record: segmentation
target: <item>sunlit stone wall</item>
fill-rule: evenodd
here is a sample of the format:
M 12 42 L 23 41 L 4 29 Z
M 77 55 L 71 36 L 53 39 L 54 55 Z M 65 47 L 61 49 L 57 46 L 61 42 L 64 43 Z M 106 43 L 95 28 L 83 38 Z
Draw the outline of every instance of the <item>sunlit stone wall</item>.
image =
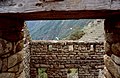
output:
M 103 42 L 89 42 L 71 41 L 41 41 L 37 40 L 39 41 L 32 41 L 30 44 L 30 72 L 31 78 L 39 77 L 38 76 L 38 68 L 45 68 L 47 69 L 46 73 L 48 74 L 48 78 L 67 78 L 68 69 L 73 68 L 79 69 L 78 70 L 78 76 L 81 78 L 98 78 L 99 70 L 102 70 L 104 66 L 103 61 L 104 47 Z

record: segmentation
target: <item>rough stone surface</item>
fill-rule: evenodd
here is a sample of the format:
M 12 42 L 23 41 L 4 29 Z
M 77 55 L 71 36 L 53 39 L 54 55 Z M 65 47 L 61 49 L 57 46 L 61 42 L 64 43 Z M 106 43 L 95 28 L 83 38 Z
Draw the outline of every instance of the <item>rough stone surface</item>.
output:
M 12 71 L 13 73 L 13 71 L 16 72 L 19 70 L 19 65 L 17 65 L 13 67 L 8 69 L 9 73 L 10 72 Z
M 28 76 L 26 77 L 25 72 L 23 71 L 18 78 L 23 78 L 28 78 Z
M 120 27 L 119 29 L 120 25 L 120 21 L 119 23 L 120 19 L 116 18 L 109 18 L 105 20 L 104 24 L 105 26 L 104 25 L 105 31 L 106 44 L 105 48 L 106 52 L 107 55 L 105 55 L 104 60 L 105 65 L 106 67 L 106 71 L 104 72 L 106 77 L 107 78 L 112 78 L 110 77 L 115 78 L 120 78 Z
M 111 46 L 107 41 L 105 44 L 105 51 L 107 55 L 111 56 L 112 55 Z
M 7 71 L 8 67 L 8 63 L 7 60 L 9 59 L 5 58 L 2 60 L 2 71 Z
M 5 40 L 1 38 L 0 39 L 0 56 L 1 56 L 11 51 L 13 47 L 11 42 Z
M 25 43 L 24 42 L 26 41 L 23 41 L 24 33 L 24 31 L 22 31 L 24 25 L 24 21 L 20 20 L 21 19 L 9 18 L 0 18 L 1 23 L 0 24 L 0 78 L 18 78 L 23 71 L 24 69 L 24 65 L 23 63 L 25 51 L 24 51 L 23 47 Z M 22 78 L 25 78 L 25 76 L 22 76 Z
M 99 73 L 98 78 L 105 78 L 104 73 L 104 71 L 100 69 L 99 68 Z
M 119 34 L 110 33 L 106 33 L 105 36 L 105 40 L 110 43 L 114 43 L 118 42 L 120 38 Z
M 17 54 L 13 55 L 9 57 L 8 58 L 8 68 L 13 67 L 16 63 L 17 65 L 17 55 L 15 55 Z
M 31 41 L 30 35 L 27 27 L 25 23 L 24 24 L 24 31 L 23 29 L 24 33 L 24 40 L 23 38 L 24 42 L 24 51 L 23 49 L 24 53 L 24 58 L 23 62 L 24 66 L 24 74 L 23 72 L 21 76 L 20 74 L 20 78 L 26 77 L 24 78 L 30 78 L 30 48 L 29 44 Z
M 38 72 L 38 68 L 47 68 L 47 73 L 49 78 L 56 78 L 57 75 L 57 78 L 67 78 L 67 70 L 70 68 L 78 68 L 78 76 L 81 78 L 91 78 L 95 77 L 97 78 L 99 73 L 99 69 L 103 70 L 103 63 L 104 47 L 103 42 L 97 42 L 99 43 L 93 42 L 89 43 L 89 42 L 69 41 L 49 41 L 41 40 L 37 40 L 30 42 L 30 57 L 31 55 L 30 62 L 30 72 L 31 78 L 32 78 L 36 77 Z M 91 45 L 95 45 L 95 48 L 91 47 Z
M 116 56 L 117 55 L 112 54 L 111 58 L 116 64 L 120 65 L 120 57 Z
M 109 56 L 105 55 L 104 58 L 105 65 L 107 69 L 112 75 L 114 78 L 120 78 L 120 72 L 119 74 L 120 66 L 116 65 L 113 61 Z
M 120 57 L 120 43 L 116 43 L 111 45 L 113 46 L 111 47 L 113 54 L 114 54 L 119 57 Z
M 23 59 L 25 52 L 26 51 L 21 50 L 23 51 L 21 51 L 16 54 L 17 56 L 17 62 L 22 62 L 24 58 Z
M 16 73 L 15 76 L 16 78 L 20 76 L 21 74 L 21 73 L 25 72 L 22 70 L 24 70 L 24 66 L 22 61 L 19 65 L 19 69 Z
M 2 60 L 0 58 L 0 72 L 2 69 Z
M 13 73 L 0 73 L 0 78 L 14 78 L 15 74 Z
M 105 66 L 104 68 L 104 70 L 105 74 L 104 72 L 105 78 L 113 78 L 109 72 L 106 68 Z
M 23 40 L 19 40 L 21 41 L 17 42 L 16 47 L 16 52 L 18 52 L 22 50 L 24 45 L 24 41 Z

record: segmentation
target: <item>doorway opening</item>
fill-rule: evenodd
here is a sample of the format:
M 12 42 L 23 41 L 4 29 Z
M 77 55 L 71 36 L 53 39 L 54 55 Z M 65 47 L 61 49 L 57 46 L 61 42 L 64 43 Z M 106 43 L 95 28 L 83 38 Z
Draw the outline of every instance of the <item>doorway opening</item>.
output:
M 52 77 L 52 78 L 56 77 L 73 78 L 77 78 L 82 77 L 80 78 L 94 77 L 98 77 L 99 73 L 103 70 L 104 62 L 103 64 L 104 47 L 103 49 L 104 35 L 104 19 L 83 19 L 79 20 L 48 20 L 32 21 L 28 21 L 26 22 L 32 38 L 31 44 L 30 46 L 31 58 L 30 58 L 32 66 L 29 68 L 34 69 L 38 69 L 37 73 L 34 74 L 37 75 L 40 77 Z M 36 72 L 36 70 L 32 70 L 31 73 L 32 75 L 32 72 Z M 99 71 L 99 67 L 101 67 L 101 71 Z

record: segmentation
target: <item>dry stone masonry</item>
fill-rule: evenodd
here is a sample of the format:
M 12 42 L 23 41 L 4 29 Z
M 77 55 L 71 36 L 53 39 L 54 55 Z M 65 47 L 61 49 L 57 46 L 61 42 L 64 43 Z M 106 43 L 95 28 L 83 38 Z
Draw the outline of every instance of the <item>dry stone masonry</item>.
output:
M 105 73 L 104 73 L 106 78 L 120 78 L 120 19 L 116 18 L 108 18 L 110 19 L 106 19 L 105 22 L 105 34 L 106 32 L 105 36 L 106 42 L 105 47 L 106 55 L 104 57 L 105 66 L 106 66 L 104 69 Z
M 28 66 L 29 62 L 28 64 L 29 57 L 25 54 L 29 54 L 29 52 L 25 51 L 28 49 L 26 49 L 27 47 L 23 45 L 26 44 L 28 46 L 27 44 L 29 41 L 28 37 L 27 37 L 26 32 L 27 32 L 24 25 L 24 21 L 20 20 L 21 19 L 11 18 L 0 18 L 0 45 L 0 78 L 29 78 L 29 74 L 24 73 L 26 72 L 29 73 L 28 69 L 29 65 Z M 24 33 L 25 33 L 26 33 L 25 35 Z
M 24 29 L 24 40 L 23 38 L 24 42 L 24 48 L 23 48 L 25 52 L 24 54 L 24 58 L 23 62 L 24 66 L 24 70 L 25 78 L 30 78 L 30 51 L 29 47 L 30 49 L 29 44 L 31 41 L 31 40 L 28 28 L 27 27 L 25 22 L 24 26 L 23 31 Z
M 23 42 L 24 32 L 22 30 L 24 26 L 24 22 L 21 20 L 16 19 L 12 18 L 11 19 L 9 18 L 0 18 L 0 22 L 1 20 L 0 25 L 1 25 L 0 28 L 0 72 L 3 72 L 1 73 L 0 74 L 0 78 L 22 78 L 21 75 L 22 77 L 23 67 L 24 69 L 23 64 L 23 56 L 25 55 L 23 55 L 25 51 L 23 51 L 23 47 L 24 41 Z
M 98 78 L 99 72 L 99 70 L 102 70 L 104 66 L 103 61 L 104 49 L 103 42 L 89 42 L 71 41 L 32 41 L 30 44 L 30 72 L 31 78 L 35 78 L 38 77 L 38 68 L 45 68 L 47 69 L 46 73 L 48 74 L 48 78 L 67 78 L 67 75 L 68 69 L 73 68 L 79 69 L 78 70 L 78 77 L 81 78 Z
M 46 73 L 48 74 L 48 78 L 67 78 L 67 74 L 69 73 L 68 69 L 74 68 L 78 70 L 78 77 L 81 78 L 120 78 L 120 19 L 115 17 L 110 17 L 105 19 L 104 25 L 105 33 L 105 41 L 106 39 L 105 46 L 105 51 L 104 50 L 103 42 L 90 42 L 70 41 L 31 41 L 29 36 L 29 32 L 26 29 L 26 25 L 24 24 L 24 20 L 18 19 L 19 18 L 8 17 L 10 18 L 5 17 L 1 17 L 0 20 L 0 78 L 38 78 L 38 69 L 41 68 L 46 68 Z M 102 70 L 104 67 L 104 74 L 102 77 Z M 103 61 L 103 54 L 104 56 L 104 64 Z M 104 53 L 105 52 L 106 52 L 105 56 Z
M 0 22 L 1 20 L 0 27 L 0 78 L 33 78 L 38 77 L 38 68 L 45 68 L 47 69 L 46 73 L 47 73 L 49 78 L 67 78 L 68 70 L 69 69 L 73 68 L 78 69 L 78 76 L 81 78 L 93 78 L 93 77 L 97 78 L 99 76 L 98 75 L 103 68 L 103 55 L 104 53 L 103 42 L 90 42 L 70 41 L 33 41 L 31 42 L 28 31 L 26 25 L 23 20 L 14 18 L 2 18 L 1 16 Z

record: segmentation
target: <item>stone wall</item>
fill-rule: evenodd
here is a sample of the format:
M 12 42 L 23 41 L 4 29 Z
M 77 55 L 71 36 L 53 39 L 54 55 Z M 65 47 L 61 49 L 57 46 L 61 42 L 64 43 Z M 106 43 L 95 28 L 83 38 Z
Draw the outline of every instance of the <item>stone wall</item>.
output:
M 26 22 L 24 25 L 23 31 L 24 29 L 24 40 L 23 38 L 24 42 L 24 48 L 23 48 L 25 52 L 24 55 L 24 61 L 23 59 L 24 66 L 25 78 L 30 78 L 30 53 L 29 44 L 31 41 L 31 39 L 28 28 L 27 27 Z
M 116 18 L 109 18 L 105 20 L 105 34 L 106 32 L 105 37 L 106 41 L 105 45 L 105 49 L 106 55 L 104 57 L 105 66 L 106 66 L 104 69 L 104 74 L 106 78 L 120 78 L 120 19 Z
M 28 48 L 29 48 L 29 44 L 30 40 L 29 33 L 23 20 L 18 19 L 14 18 L 1 18 L 0 21 L 1 21 L 0 24 L 0 78 L 27 78 L 31 77 L 29 75 L 29 59 L 30 55 L 29 52 L 30 52 Z
M 22 29 L 23 29 L 24 25 L 24 21 L 20 20 L 21 19 L 11 18 L 2 18 L 1 16 L 0 21 L 1 21 L 0 24 L 0 78 L 24 78 L 24 74 L 23 69 L 24 68 L 23 61 L 24 58 L 23 58 L 25 51 L 23 49 L 24 42 L 23 37 L 24 39 L 24 33 Z
M 68 69 L 73 68 L 79 69 L 78 70 L 78 74 L 79 78 L 98 78 L 99 70 L 102 70 L 104 66 L 103 61 L 104 47 L 102 42 L 89 42 L 72 41 L 32 41 L 30 44 L 30 72 L 31 78 L 37 78 L 38 76 L 38 68 L 47 68 L 47 69 L 46 73 L 48 74 L 48 78 L 67 78 L 67 75 Z

